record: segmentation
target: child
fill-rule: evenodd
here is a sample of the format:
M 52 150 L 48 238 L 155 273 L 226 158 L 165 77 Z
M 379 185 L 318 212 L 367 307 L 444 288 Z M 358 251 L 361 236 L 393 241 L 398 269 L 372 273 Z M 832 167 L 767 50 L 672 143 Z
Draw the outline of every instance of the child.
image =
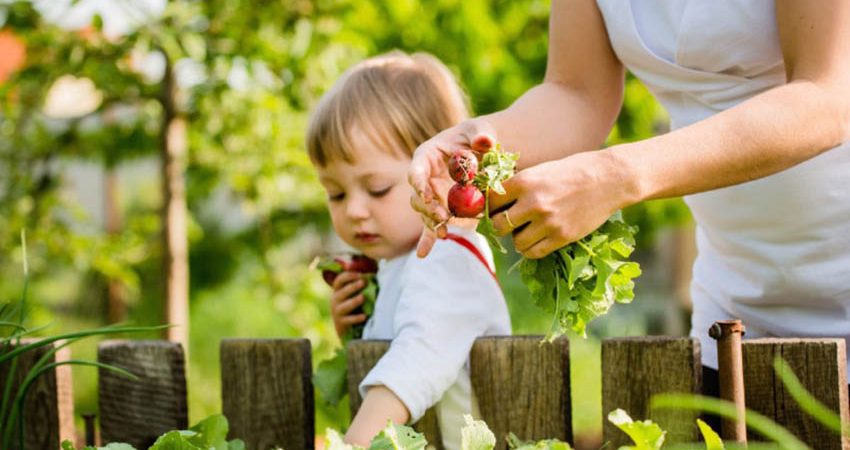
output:
M 391 339 L 391 346 L 359 386 L 364 400 L 344 438 L 347 442 L 366 446 L 390 419 L 396 423 L 414 423 L 435 404 L 445 448 L 455 450 L 460 448 L 460 426 L 463 414 L 475 413 L 467 363 L 471 347 L 478 336 L 510 334 L 510 322 L 504 298 L 495 277 L 492 255 L 485 239 L 474 231 L 474 223 L 449 227 L 449 239 L 439 241 L 426 259 L 417 258 L 413 252 L 424 225 L 410 206 L 412 190 L 406 178 L 413 151 L 418 145 L 445 128 L 453 126 L 467 117 L 465 97 L 448 69 L 435 58 L 427 54 L 394 52 L 361 62 L 349 70 L 322 99 L 312 117 L 307 134 L 308 152 L 328 195 L 331 218 L 336 232 L 346 243 L 379 262 L 378 280 L 379 290 L 374 312 L 366 324 L 363 339 Z M 351 314 L 364 300 L 357 292 L 365 286 L 356 273 L 344 271 L 333 283 L 332 310 L 338 334 L 367 319 L 361 314 Z

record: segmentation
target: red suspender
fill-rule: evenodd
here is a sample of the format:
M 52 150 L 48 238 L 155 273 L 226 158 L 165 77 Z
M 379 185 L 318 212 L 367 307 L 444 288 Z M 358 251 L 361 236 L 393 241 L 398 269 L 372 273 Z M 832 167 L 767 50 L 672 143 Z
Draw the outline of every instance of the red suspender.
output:
M 477 247 L 465 238 L 459 235 L 452 233 L 448 233 L 446 238 L 455 242 L 461 245 L 471 252 L 484 266 L 498 284 L 498 279 L 495 273 L 491 268 L 484 256 Z

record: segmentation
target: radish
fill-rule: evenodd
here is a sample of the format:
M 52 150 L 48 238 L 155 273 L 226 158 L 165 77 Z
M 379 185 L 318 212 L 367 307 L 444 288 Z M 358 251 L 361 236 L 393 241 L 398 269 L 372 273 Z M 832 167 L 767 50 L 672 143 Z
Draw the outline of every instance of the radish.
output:
M 345 271 L 355 272 L 365 274 L 375 274 L 378 270 L 378 266 L 376 261 L 362 254 L 356 254 L 346 258 L 339 256 L 330 261 L 319 262 L 319 267 L 322 271 L 322 276 L 325 282 L 331 287 L 338 274 Z
M 448 162 L 448 167 L 451 178 L 458 183 L 467 184 L 473 180 L 477 173 L 478 169 L 478 161 L 474 153 L 468 150 L 458 150 L 450 158 Z
M 451 212 L 454 216 L 465 218 L 472 218 L 476 217 L 483 212 L 485 205 L 485 198 L 482 192 L 476 186 L 472 185 L 455 184 L 450 190 L 448 196 L 448 205 Z

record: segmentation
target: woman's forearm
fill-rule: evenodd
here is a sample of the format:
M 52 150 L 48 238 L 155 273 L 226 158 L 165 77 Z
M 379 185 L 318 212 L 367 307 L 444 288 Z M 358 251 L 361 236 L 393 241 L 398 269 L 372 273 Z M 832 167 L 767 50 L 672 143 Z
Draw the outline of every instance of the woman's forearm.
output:
M 810 81 L 797 81 L 772 89 L 710 118 L 663 135 L 642 141 L 610 148 L 611 160 L 628 184 L 629 203 L 650 199 L 680 196 L 734 185 L 767 176 L 791 167 L 843 142 L 848 136 L 848 110 L 846 88 L 827 88 Z
M 623 91 L 622 76 L 619 82 L 610 83 L 611 88 L 599 93 L 550 81 L 545 82 L 529 90 L 507 109 L 480 118 L 493 127 L 499 141 L 506 149 L 520 153 L 519 168 L 534 166 L 542 162 L 561 158 L 577 152 L 598 148 L 603 144 L 615 121 L 622 103 Z

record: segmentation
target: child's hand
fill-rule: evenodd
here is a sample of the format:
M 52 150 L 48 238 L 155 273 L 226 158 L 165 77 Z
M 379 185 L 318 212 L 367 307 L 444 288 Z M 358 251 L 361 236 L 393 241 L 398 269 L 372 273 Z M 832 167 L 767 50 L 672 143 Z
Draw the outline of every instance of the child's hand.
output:
M 337 334 L 341 338 L 348 330 L 353 325 L 364 322 L 367 318 L 360 308 L 364 301 L 364 296 L 359 292 L 366 286 L 366 282 L 360 273 L 348 271 L 343 271 L 334 280 L 332 287 L 333 291 L 331 298 L 331 312 Z

